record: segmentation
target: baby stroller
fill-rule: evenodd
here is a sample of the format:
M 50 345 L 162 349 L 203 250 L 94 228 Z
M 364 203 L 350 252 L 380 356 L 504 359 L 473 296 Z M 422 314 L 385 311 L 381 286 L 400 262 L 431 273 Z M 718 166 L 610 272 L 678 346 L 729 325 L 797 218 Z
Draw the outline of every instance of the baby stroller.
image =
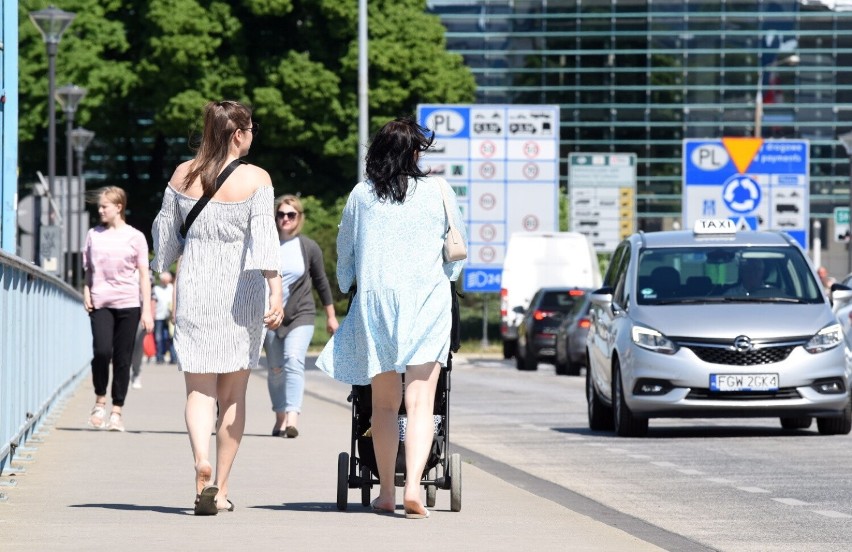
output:
M 432 446 L 420 483 L 426 488 L 426 507 L 435 506 L 437 489 L 450 490 L 451 510 L 458 513 L 461 509 L 461 454 L 449 454 L 449 405 L 450 377 L 452 369 L 452 353 L 459 349 L 458 314 L 458 304 L 454 282 L 451 282 L 453 313 L 451 344 L 446 367 L 442 367 L 436 389 L 434 408 L 435 429 Z M 368 506 L 371 500 L 370 494 L 373 486 L 379 483 L 378 472 L 370 429 L 371 425 L 372 401 L 371 386 L 360 386 L 354 385 L 347 399 L 352 405 L 351 443 L 350 452 L 341 452 L 338 457 L 337 508 L 342 511 L 348 508 L 348 489 L 361 489 L 361 505 Z M 405 429 L 405 407 L 404 400 L 399 413 L 400 441 L 395 470 L 395 486 L 400 487 L 405 483 L 405 454 L 403 441 Z

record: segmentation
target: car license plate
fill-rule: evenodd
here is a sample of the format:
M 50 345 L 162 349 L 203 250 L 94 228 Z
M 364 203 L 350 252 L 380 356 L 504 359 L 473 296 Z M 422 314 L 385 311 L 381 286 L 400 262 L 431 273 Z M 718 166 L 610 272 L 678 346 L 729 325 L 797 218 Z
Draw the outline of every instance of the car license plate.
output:
M 710 374 L 710 390 L 719 392 L 732 391 L 776 391 L 779 387 L 779 379 L 778 374 Z

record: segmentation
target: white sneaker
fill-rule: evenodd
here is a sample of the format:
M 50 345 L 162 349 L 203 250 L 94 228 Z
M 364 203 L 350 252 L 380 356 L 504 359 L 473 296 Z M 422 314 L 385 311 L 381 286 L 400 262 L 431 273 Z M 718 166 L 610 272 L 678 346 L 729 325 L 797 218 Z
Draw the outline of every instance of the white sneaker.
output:
M 134 389 L 142 389 L 141 376 L 136 376 L 138 377 L 133 378 L 131 383 L 131 387 Z
M 89 427 L 96 429 L 103 429 L 105 426 L 106 407 L 104 403 L 96 403 L 94 407 L 92 408 L 88 422 Z
M 109 420 L 107 425 L 107 429 L 111 431 L 117 431 L 124 432 L 125 430 L 124 423 L 123 425 L 121 414 L 117 412 L 112 412 L 110 415 Z

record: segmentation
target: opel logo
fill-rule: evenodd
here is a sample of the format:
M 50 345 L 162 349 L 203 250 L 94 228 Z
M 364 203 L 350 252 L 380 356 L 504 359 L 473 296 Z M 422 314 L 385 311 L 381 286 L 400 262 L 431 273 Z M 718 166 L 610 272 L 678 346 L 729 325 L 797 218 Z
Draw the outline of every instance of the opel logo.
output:
M 750 338 L 746 336 L 742 335 L 735 338 L 733 344 L 733 349 L 738 352 L 743 353 L 749 352 L 753 349 L 753 345 Z

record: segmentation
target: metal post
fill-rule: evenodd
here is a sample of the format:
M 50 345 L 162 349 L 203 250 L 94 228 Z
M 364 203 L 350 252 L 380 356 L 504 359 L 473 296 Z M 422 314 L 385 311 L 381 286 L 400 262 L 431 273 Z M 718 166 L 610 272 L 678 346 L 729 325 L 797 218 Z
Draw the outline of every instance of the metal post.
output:
M 757 93 L 755 97 L 754 130 L 754 137 L 761 137 L 762 135 L 763 101 L 763 92 L 762 88 L 764 74 L 762 67 L 758 69 Z
M 75 268 L 74 287 L 81 290 L 83 286 L 83 269 L 82 260 L 83 238 L 84 240 L 82 225 L 83 213 L 85 209 L 85 188 L 83 176 L 84 154 L 85 148 L 81 148 L 77 150 L 77 173 L 78 181 L 77 210 L 78 216 L 76 217 L 77 229 L 77 234 L 79 249 L 76 256 Z
M 52 42 L 47 44 L 48 60 L 48 75 L 49 79 L 48 92 L 48 114 L 49 118 L 48 135 L 48 188 L 50 197 L 55 198 L 56 188 L 56 138 L 55 93 L 55 60 L 58 49 L 58 42 Z M 48 209 L 50 214 L 49 223 L 52 224 L 55 220 L 56 214 L 51 202 L 49 200 Z M 59 275 L 63 275 L 63 262 L 61 251 L 58 259 L 59 269 Z
M 369 111 L 368 104 L 368 19 L 367 0 L 359 0 L 358 8 L 359 12 L 358 32 L 359 54 L 358 95 L 359 114 L 358 129 L 358 171 L 357 180 L 365 179 L 365 159 L 366 155 L 369 129 L 368 120 Z
M 489 346 L 488 334 L 487 330 L 488 326 L 488 310 L 487 306 L 488 300 L 488 294 L 483 292 L 483 309 L 482 316 L 483 320 L 482 325 L 482 334 L 481 347 L 486 350 Z
M 65 262 L 64 263 L 65 270 L 63 274 L 63 278 L 66 283 L 72 282 L 73 269 L 71 258 L 72 223 L 70 198 L 71 194 L 73 174 L 73 155 L 71 135 L 73 128 L 74 111 L 66 110 L 66 182 L 63 201 L 64 209 L 64 213 L 63 220 L 66 228 L 65 237 L 65 246 L 62 250 Z
M 821 256 L 821 223 L 819 220 L 815 220 L 812 225 L 812 232 L 813 236 L 812 243 L 812 258 L 814 266 L 818 268 L 822 265 Z
M 852 155 L 849 156 L 850 166 L 850 182 L 849 187 L 848 202 L 850 210 L 850 237 L 847 241 L 847 274 L 852 272 Z
M 79 250 L 76 256 L 76 271 L 75 284 L 78 289 L 82 287 L 83 275 L 82 254 L 83 242 L 85 231 L 83 227 L 83 221 L 85 218 L 85 183 L 83 175 L 84 154 L 88 146 L 94 137 L 95 133 L 83 128 L 78 128 L 71 131 L 70 138 L 77 156 L 77 161 L 78 189 L 75 198 L 76 216 L 75 218 L 77 237 L 78 238 L 74 248 Z

